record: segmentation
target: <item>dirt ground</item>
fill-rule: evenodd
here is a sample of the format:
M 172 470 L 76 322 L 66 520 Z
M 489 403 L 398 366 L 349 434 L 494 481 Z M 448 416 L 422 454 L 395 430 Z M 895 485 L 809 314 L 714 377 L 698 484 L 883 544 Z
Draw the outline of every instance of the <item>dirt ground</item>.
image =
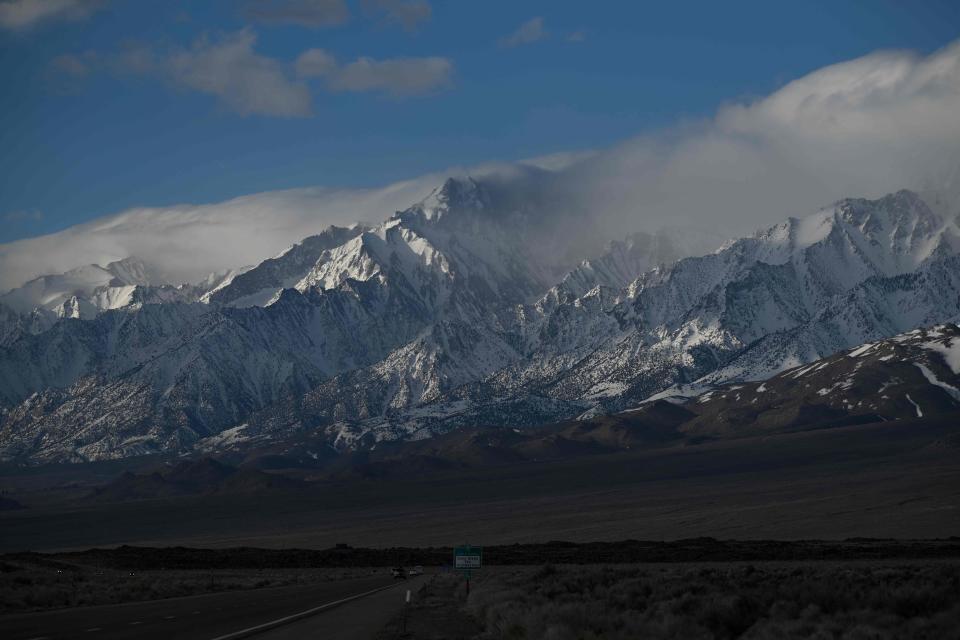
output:
M 56 501 L 56 495 L 78 490 L 61 469 L 57 487 L 40 489 L 37 478 L 8 474 L 0 480 L 27 509 L 0 512 L 0 551 L 75 549 L 109 545 L 224 547 L 325 548 L 341 543 L 364 547 L 449 546 L 468 542 L 485 545 L 554 541 L 667 540 L 705 536 L 727 539 L 943 538 L 960 534 L 960 455 L 944 441 L 943 428 L 850 427 L 651 451 L 630 452 L 416 477 L 323 484 L 299 491 L 261 495 L 195 496 L 110 504 L 86 503 L 73 497 Z

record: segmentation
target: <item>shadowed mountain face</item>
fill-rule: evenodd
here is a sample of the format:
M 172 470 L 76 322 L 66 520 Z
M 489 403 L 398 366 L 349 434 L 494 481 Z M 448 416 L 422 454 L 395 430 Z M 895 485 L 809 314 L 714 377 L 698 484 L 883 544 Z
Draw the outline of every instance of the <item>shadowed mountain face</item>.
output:
M 252 544 L 322 546 L 340 541 L 377 546 L 419 543 L 441 545 L 469 534 L 494 542 L 687 537 L 721 532 L 732 537 L 810 538 L 950 536 L 955 532 L 957 456 L 960 446 L 960 376 L 957 358 L 960 327 L 940 325 L 876 341 L 788 370 L 761 383 L 727 383 L 681 397 L 675 388 L 631 411 L 520 429 L 500 426 L 466 427 L 421 440 L 382 441 L 364 449 L 334 450 L 321 430 L 300 430 L 265 440 L 233 438 L 236 432 L 225 432 L 218 447 L 220 459 L 178 460 L 151 473 L 156 458 L 49 466 L 39 471 L 7 465 L 4 480 L 27 509 L 4 515 L 4 549 L 57 548 L 110 544 Z M 124 467 L 142 471 L 115 476 Z
M 166 452 L 231 452 L 299 438 L 314 442 L 312 452 L 367 448 L 393 440 L 418 439 L 476 426 L 526 427 L 622 411 L 675 385 L 696 382 L 699 388 L 757 380 L 867 342 L 960 317 L 960 234 L 952 221 L 941 219 L 915 194 L 904 191 L 876 200 L 846 200 L 804 219 L 791 219 L 705 255 L 680 259 L 690 248 L 682 237 L 641 234 L 610 246 L 607 253 L 578 265 L 559 249 L 564 219 L 545 230 L 545 203 L 518 202 L 493 184 L 466 179 L 448 181 L 428 198 L 375 227 L 332 228 L 241 274 L 231 274 L 157 303 L 117 304 L 46 325 L 31 321 L 25 310 L 0 310 L 5 345 L 0 350 L 0 454 L 9 460 L 82 461 Z M 818 404 L 811 395 L 789 420 L 830 419 L 843 403 Z M 757 425 L 786 426 L 767 407 Z M 880 416 L 889 406 L 871 407 Z
M 762 382 L 747 382 L 719 387 L 690 401 L 687 405 L 697 416 L 683 425 L 683 432 L 691 434 L 710 435 L 776 432 L 813 427 L 919 418 L 960 412 L 960 328 L 951 324 L 916 330 L 887 339 L 866 344 L 782 373 Z
M 333 477 L 395 477 L 426 476 L 440 472 L 511 465 L 515 463 L 568 459 L 633 450 L 651 450 L 726 440 L 859 425 L 904 422 L 909 426 L 925 420 L 942 421 L 960 415 L 960 329 L 955 325 L 941 325 L 874 342 L 786 371 L 761 382 L 742 382 L 715 386 L 691 396 L 667 392 L 631 411 L 522 429 L 497 426 L 467 427 L 423 440 L 380 442 L 370 450 L 335 452 L 312 432 L 298 432 L 273 441 L 243 441 L 223 450 L 229 458 L 251 467 L 308 469 Z M 944 445 L 956 447 L 959 442 L 955 436 Z

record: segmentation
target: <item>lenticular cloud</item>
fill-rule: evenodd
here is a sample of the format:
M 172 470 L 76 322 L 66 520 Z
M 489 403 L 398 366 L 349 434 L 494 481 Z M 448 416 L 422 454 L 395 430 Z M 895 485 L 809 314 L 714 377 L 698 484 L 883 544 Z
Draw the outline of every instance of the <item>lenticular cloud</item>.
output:
M 925 57 L 909 51 L 879 52 L 817 70 L 754 102 L 724 104 L 713 118 L 643 135 L 608 149 L 530 162 L 541 171 L 514 171 L 499 164 L 467 170 L 475 175 L 496 174 L 501 185 L 516 191 L 512 202 L 548 203 L 540 214 L 545 225 L 579 216 L 596 234 L 570 233 L 571 245 L 588 236 L 592 251 L 596 235 L 611 237 L 626 231 L 655 230 L 666 225 L 707 228 L 734 236 L 790 215 L 801 214 L 846 196 L 874 197 L 906 187 L 920 191 L 941 214 L 960 214 L 960 41 Z M 262 193 L 215 204 L 133 209 L 56 233 L 0 246 L 0 289 L 15 287 L 34 276 L 135 255 L 153 264 L 176 281 L 201 279 L 207 273 L 257 262 L 332 223 L 378 222 L 426 196 L 448 172 L 441 172 L 380 188 L 345 190 L 318 188 Z

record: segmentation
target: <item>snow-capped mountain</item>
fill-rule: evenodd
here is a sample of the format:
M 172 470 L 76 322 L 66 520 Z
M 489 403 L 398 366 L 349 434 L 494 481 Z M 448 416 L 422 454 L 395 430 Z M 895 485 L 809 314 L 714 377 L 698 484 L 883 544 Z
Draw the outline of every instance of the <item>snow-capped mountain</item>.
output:
M 325 257 L 325 253 L 364 232 L 366 228 L 360 224 L 349 228 L 332 226 L 317 235 L 306 238 L 274 258 L 266 260 L 254 267 L 242 270 L 225 278 L 201 297 L 202 301 L 214 304 L 238 307 L 265 306 L 277 300 L 283 289 L 294 287 L 299 282 Z
M 682 432 L 701 436 L 740 435 L 833 425 L 929 417 L 960 411 L 960 329 L 954 323 L 913 330 L 888 339 L 870 342 L 786 371 L 761 382 L 744 382 L 717 387 L 685 403 L 685 407 L 697 415 L 682 426 Z
M 297 259 L 304 245 L 240 275 L 205 297 L 210 303 L 145 305 L 136 310 L 108 311 L 84 322 L 60 322 L 42 334 L 24 337 L 7 346 L 0 359 L 0 398 L 7 407 L 27 400 L 31 411 L 8 415 L 3 431 L 7 450 L 42 458 L 113 457 L 179 446 L 232 425 L 248 414 L 344 372 L 368 367 L 405 346 L 441 319 L 461 327 L 494 323 L 502 303 L 515 304 L 543 289 L 545 267 L 525 260 L 519 214 L 495 210 L 513 225 L 510 229 L 482 209 L 496 200 L 473 181 L 450 181 L 427 199 L 373 229 L 330 230 L 327 236 L 350 236 L 342 245 L 322 249 L 314 261 Z M 311 264 L 293 288 L 285 289 L 276 267 Z M 270 305 L 232 308 L 243 295 L 262 295 L 269 290 Z
M 640 274 L 659 266 L 669 265 L 685 257 L 706 254 L 720 247 L 728 238 L 695 230 L 678 228 L 664 228 L 653 234 L 642 232 L 634 233 L 622 240 L 611 241 L 601 255 L 584 261 L 566 275 L 554 288 L 554 296 L 573 299 L 584 296 L 597 287 L 616 289 L 625 288 Z
M 363 446 L 381 439 L 419 438 L 465 425 L 524 425 L 625 409 L 679 384 L 715 385 L 738 380 L 757 380 L 868 341 L 960 317 L 960 235 L 954 221 L 935 213 L 916 195 L 905 190 L 877 200 L 848 199 L 804 219 L 792 219 L 698 257 L 685 257 L 684 239 L 668 233 L 636 235 L 610 245 L 606 253 L 581 262 L 544 223 L 544 212 L 499 191 L 496 185 L 466 178 L 449 180 L 425 199 L 374 227 L 331 228 L 250 269 L 222 277 L 191 299 L 202 302 L 130 305 L 81 320 L 62 320 L 31 335 L 14 336 L 0 351 L 0 399 L 6 411 L 0 431 L 0 449 L 5 456 L 47 460 L 101 458 L 212 446 L 221 441 L 263 440 L 302 430 L 318 434 L 337 446 Z
M 220 287 L 234 277 L 234 272 L 213 273 L 200 283 L 174 285 L 166 282 L 161 274 L 139 259 L 131 257 L 109 263 L 105 266 L 87 265 L 63 273 L 38 277 L 0 296 L 0 345 L 8 345 L 25 335 L 33 335 L 49 329 L 61 318 L 68 318 L 89 320 L 106 311 L 117 309 L 136 309 L 145 304 L 196 301 L 209 291 Z
M 117 308 L 128 305 L 137 286 L 147 286 L 160 283 L 157 277 L 146 264 L 135 258 L 128 258 L 104 265 L 86 265 L 61 274 L 38 277 L 0 296 L 0 303 L 19 313 L 24 314 L 40 309 L 52 312 L 59 317 L 90 318 L 101 310 Z
M 424 469 L 445 469 L 455 465 L 475 467 L 590 455 L 628 449 L 694 444 L 715 440 L 903 421 L 905 430 L 918 428 L 918 422 L 945 423 L 960 416 L 960 327 L 948 324 L 913 330 L 884 340 L 867 343 L 786 371 L 761 382 L 745 382 L 715 386 L 696 395 L 652 398 L 634 409 L 614 414 L 559 422 L 526 429 L 469 426 L 427 439 L 411 439 L 340 455 L 332 454 L 323 441 L 315 438 L 316 430 L 282 434 L 270 440 L 250 436 L 248 427 L 237 428 L 203 442 L 199 448 L 253 464 L 258 458 L 283 459 L 292 466 L 307 466 L 336 475 L 376 473 L 404 475 Z
M 846 200 L 805 220 L 793 219 L 730 244 L 715 253 L 652 269 L 621 290 L 598 286 L 579 298 L 558 296 L 555 288 L 534 304 L 516 306 L 511 321 L 482 342 L 486 346 L 505 345 L 516 350 L 511 362 L 475 381 L 461 385 L 455 375 L 462 370 L 484 371 L 482 365 L 491 360 L 488 350 L 461 350 L 437 368 L 424 347 L 418 360 L 387 359 L 374 366 L 326 382 L 295 406 L 251 420 L 250 433 L 262 428 L 280 431 L 305 425 L 326 425 L 335 439 L 352 442 L 369 433 L 381 438 L 411 437 L 471 424 L 534 424 L 581 412 L 618 411 L 670 386 L 713 375 L 710 381 L 765 378 L 783 369 L 830 354 L 841 349 L 926 324 L 950 320 L 960 315 L 960 284 L 957 253 L 959 235 L 951 222 L 940 219 L 913 193 L 900 192 L 876 201 Z M 414 386 L 434 390 L 418 402 L 405 404 L 406 390 Z M 501 346 L 494 349 L 499 363 L 512 358 L 509 351 Z M 345 389 L 362 389 L 362 403 L 351 404 L 358 394 L 345 394 Z

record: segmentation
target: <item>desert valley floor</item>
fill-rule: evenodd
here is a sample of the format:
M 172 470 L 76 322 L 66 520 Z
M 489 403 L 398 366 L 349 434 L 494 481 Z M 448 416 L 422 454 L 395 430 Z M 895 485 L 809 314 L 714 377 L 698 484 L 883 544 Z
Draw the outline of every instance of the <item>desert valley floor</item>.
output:
M 943 538 L 960 532 L 960 423 L 954 415 L 935 419 L 873 424 L 549 461 L 430 473 L 398 470 L 388 477 L 316 482 L 296 489 L 104 503 L 90 500 L 91 487 L 119 475 L 118 463 L 61 466 L 58 471 L 5 469 L 2 481 L 9 494 L 29 508 L 0 512 L 0 551 L 71 549 L 122 544 L 157 545 L 299 547 L 322 548 L 341 543 L 371 547 L 453 545 L 467 540 L 487 545 L 521 542 L 678 539 L 705 536 L 727 539 Z

